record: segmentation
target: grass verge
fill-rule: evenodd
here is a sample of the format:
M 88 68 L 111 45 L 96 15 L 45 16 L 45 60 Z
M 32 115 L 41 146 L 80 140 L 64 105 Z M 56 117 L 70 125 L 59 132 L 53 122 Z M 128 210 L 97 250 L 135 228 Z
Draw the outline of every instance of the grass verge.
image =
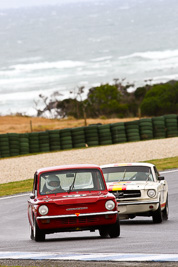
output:
M 18 193 L 31 192 L 32 190 L 33 183 L 33 179 L 29 179 L 27 180 L 19 181 L 2 184 L 0 184 L 0 197 L 3 196 L 18 194 Z M 148 162 L 156 165 L 158 170 L 160 171 L 170 169 L 178 168 L 178 157 L 172 157 L 170 158 L 158 159 L 146 161 L 143 162 Z
M 146 161 L 145 162 L 151 163 L 156 165 L 157 169 L 160 171 L 166 170 L 169 169 L 173 169 L 178 168 L 178 155 L 177 157 L 173 157 L 161 159 L 157 159 Z
M 2 184 L 0 184 L 0 196 L 14 195 L 15 194 L 27 192 L 31 192 L 32 190 L 33 183 L 33 179 L 30 179 L 26 180 L 13 182 Z

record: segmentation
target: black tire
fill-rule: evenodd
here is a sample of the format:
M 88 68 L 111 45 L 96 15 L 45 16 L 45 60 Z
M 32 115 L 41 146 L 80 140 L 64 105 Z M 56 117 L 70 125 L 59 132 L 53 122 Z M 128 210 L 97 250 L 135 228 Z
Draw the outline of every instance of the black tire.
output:
M 100 131 L 98 135 L 99 137 L 103 137 L 107 135 L 107 136 L 111 136 L 111 132 L 108 130 L 104 131 Z
M 121 127 L 125 128 L 125 126 L 124 122 L 118 122 L 116 123 L 111 123 L 110 126 L 111 128 L 116 127 L 118 127 L 123 128 Z
M 40 230 L 34 217 L 33 229 L 32 231 L 33 237 L 33 239 L 38 242 L 41 241 L 45 241 L 45 233 Z
M 69 146 L 73 147 L 72 144 L 72 139 L 71 141 L 67 141 L 63 142 L 65 141 L 61 142 L 61 146 L 63 147 L 64 146 Z
M 72 137 L 70 136 L 66 136 L 68 137 L 62 137 L 60 141 L 62 142 L 60 143 L 71 142 L 72 142 Z
M 126 131 L 128 135 L 132 135 L 133 133 L 133 135 L 138 134 L 139 136 L 139 130 L 137 129 L 129 129 Z
M 61 146 L 51 146 L 50 149 L 50 151 L 57 151 L 61 150 Z
M 110 140 L 111 142 L 112 140 L 112 139 L 111 135 L 105 135 L 107 136 L 103 136 L 99 138 L 100 143 L 101 142 Z
M 81 135 L 84 136 L 85 134 L 84 129 L 83 131 L 79 130 L 81 131 L 72 131 L 71 133 L 72 137 L 76 137 Z
M 97 142 L 99 142 L 99 140 L 97 136 L 95 137 L 91 137 L 93 138 L 89 137 L 86 139 L 86 143 L 89 142 L 94 142 L 92 141 Z
M 140 141 L 140 138 L 139 137 L 135 137 L 133 138 L 128 138 L 128 142 L 133 142 Z
M 99 233 L 101 237 L 101 238 L 105 238 L 108 237 L 109 233 L 108 231 L 108 227 L 101 227 L 103 228 L 99 229 Z
M 126 139 L 126 134 L 121 134 L 117 133 L 119 134 L 112 134 L 112 138 L 114 139 L 117 138 L 115 139 L 119 138 L 122 139 Z
M 92 128 L 86 128 L 85 132 L 87 136 L 88 135 L 93 134 L 98 134 L 97 126 L 96 128 L 94 127 L 90 127 Z
M 79 144 L 75 144 L 74 143 L 73 148 L 79 148 L 86 147 L 85 143 L 77 143 Z
M 126 134 L 126 132 L 124 131 L 116 130 L 112 130 L 111 133 L 112 136 L 117 135 L 125 136 Z
M 54 140 L 59 141 L 60 139 L 60 135 L 58 134 L 59 135 L 55 134 L 50 134 L 49 137 L 49 141 L 53 141 Z
M 153 136 L 144 134 L 145 135 L 141 135 L 141 140 L 148 140 L 153 139 Z
M 177 117 L 177 115 L 175 114 L 167 114 L 169 115 L 164 115 L 164 118 L 167 119 L 176 119 Z
M 9 154 L 11 153 L 1 153 L 1 157 L 4 158 L 12 156 Z
M 77 137 L 73 137 L 72 139 L 73 143 L 78 143 L 85 142 L 85 137 L 83 136 L 79 136 Z
M 60 142 L 56 140 L 54 140 L 50 142 L 50 146 L 60 146 Z
M 152 219 L 153 217 L 153 222 L 156 223 L 161 223 L 163 221 L 163 217 L 161 209 L 161 206 L 159 202 L 159 207 L 158 208 L 153 214 Z
M 30 239 L 33 240 L 34 240 L 34 233 L 32 228 L 30 224 Z
M 90 141 L 86 142 L 89 147 L 92 146 L 99 146 L 99 142 L 97 140 L 95 141 Z
M 113 144 L 122 143 L 123 143 L 127 142 L 127 139 L 120 139 L 118 140 L 113 140 Z
M 117 219 L 115 224 L 111 225 L 109 231 L 109 235 L 111 238 L 115 238 L 120 236 L 120 226 L 119 215 L 117 215 Z
M 100 132 L 101 131 L 102 132 L 106 130 L 106 131 L 110 130 L 110 124 L 104 124 L 106 125 L 102 125 L 98 126 L 98 131 Z
M 62 143 L 61 148 L 62 146 L 62 150 L 68 149 L 72 149 L 73 148 L 72 144 L 70 144 L 66 145 L 68 144 L 63 145 Z
M 100 140 L 100 145 L 111 145 L 112 144 L 112 140 L 110 139 L 111 140 L 101 141 Z
M 98 137 L 98 132 L 93 132 L 89 133 L 91 132 L 86 132 L 85 135 L 86 138 L 89 138 Z
M 162 213 L 163 214 L 163 218 L 164 220 L 168 220 L 169 210 L 168 201 L 168 197 L 167 195 L 166 204 L 166 205 Z

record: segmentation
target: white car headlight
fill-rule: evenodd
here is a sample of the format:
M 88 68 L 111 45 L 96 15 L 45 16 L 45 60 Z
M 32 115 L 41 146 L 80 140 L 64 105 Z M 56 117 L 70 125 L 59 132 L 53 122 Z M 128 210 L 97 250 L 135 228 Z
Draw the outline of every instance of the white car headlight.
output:
M 39 207 L 39 211 L 40 215 L 46 215 L 48 212 L 48 207 L 45 205 L 43 205 Z
M 147 191 L 147 195 L 151 198 L 155 197 L 156 195 L 156 191 L 154 189 L 150 189 Z
M 111 200 L 108 200 L 105 204 L 106 209 L 109 210 L 113 210 L 115 207 L 115 202 Z

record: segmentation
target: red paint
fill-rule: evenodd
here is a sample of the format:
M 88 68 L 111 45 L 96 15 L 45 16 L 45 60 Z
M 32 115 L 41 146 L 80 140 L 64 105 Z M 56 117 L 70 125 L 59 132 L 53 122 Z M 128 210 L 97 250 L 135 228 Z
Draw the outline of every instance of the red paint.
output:
M 109 226 L 115 224 L 118 216 L 117 209 L 117 204 L 114 195 L 108 192 L 102 171 L 99 166 L 95 165 L 87 165 L 83 164 L 81 165 L 62 166 L 54 167 L 44 168 L 37 171 L 34 176 L 34 185 L 36 182 L 36 189 L 33 188 L 33 192 L 35 195 L 34 199 L 30 198 L 28 201 L 28 218 L 32 229 L 33 229 L 34 221 L 35 219 L 40 232 L 41 231 L 46 234 L 49 233 L 65 231 L 70 231 L 78 229 L 83 230 L 89 230 L 98 229 L 104 225 Z M 39 182 L 40 184 L 40 175 L 45 175 L 46 172 L 53 172 L 64 170 L 74 170 L 77 169 L 88 170 L 90 169 L 100 171 L 104 186 L 102 190 L 97 188 L 92 191 L 86 190 L 85 187 L 80 189 L 79 191 L 68 192 L 66 191 L 61 193 L 41 195 L 39 191 L 40 189 Z M 41 205 L 47 205 L 49 212 L 43 217 L 48 216 L 48 223 L 44 223 L 43 219 L 36 218 L 41 216 L 38 210 Z M 111 210 L 115 212 L 112 216 L 97 214 L 100 213 L 107 213 L 108 211 L 105 206 L 106 201 L 111 200 L 115 202 L 115 206 L 113 210 Z M 96 174 L 92 179 L 96 179 L 96 185 L 98 181 Z M 54 218 L 55 216 L 59 216 L 58 218 Z M 79 215 L 86 214 L 83 216 Z

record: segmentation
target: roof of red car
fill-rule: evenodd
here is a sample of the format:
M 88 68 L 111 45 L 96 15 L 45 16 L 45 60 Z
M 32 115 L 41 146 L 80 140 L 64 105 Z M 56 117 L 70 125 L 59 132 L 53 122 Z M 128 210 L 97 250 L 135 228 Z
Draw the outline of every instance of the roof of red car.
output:
M 65 165 L 53 166 L 49 167 L 41 168 L 36 171 L 38 173 L 52 171 L 60 170 L 71 169 L 86 169 L 95 168 L 100 169 L 100 166 L 93 164 L 74 164 L 72 165 Z

